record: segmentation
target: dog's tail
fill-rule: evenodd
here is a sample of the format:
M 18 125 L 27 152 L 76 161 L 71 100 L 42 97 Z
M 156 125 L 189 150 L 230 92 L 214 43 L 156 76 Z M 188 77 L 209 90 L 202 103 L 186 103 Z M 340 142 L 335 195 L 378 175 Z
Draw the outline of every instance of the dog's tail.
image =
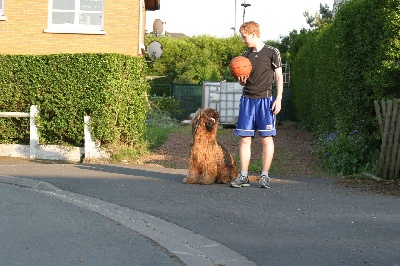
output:
M 233 158 L 232 156 L 231 158 L 231 154 L 227 148 L 217 140 L 218 145 L 221 146 L 223 152 L 224 158 L 224 164 L 227 166 L 235 166 L 236 168 L 236 163 L 234 159 Z

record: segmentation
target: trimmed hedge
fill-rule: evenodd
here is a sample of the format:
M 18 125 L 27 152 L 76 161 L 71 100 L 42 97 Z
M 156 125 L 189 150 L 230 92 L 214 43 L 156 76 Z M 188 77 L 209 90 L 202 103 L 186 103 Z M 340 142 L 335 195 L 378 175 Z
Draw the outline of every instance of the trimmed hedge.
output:
M 143 58 L 117 54 L 55 54 L 51 55 L 0 55 L 0 112 L 29 112 L 30 105 L 37 105 L 39 109 L 38 129 L 41 143 L 50 144 L 68 144 L 82 147 L 84 139 L 83 117 L 87 115 L 91 117 L 91 130 L 94 139 L 99 140 L 104 144 L 115 143 L 122 143 L 131 146 L 143 139 L 147 109 L 147 98 L 146 94 L 149 88 L 145 75 L 147 67 Z M 1 118 L 0 123 L 0 143 L 27 143 L 29 138 L 29 119 L 23 118 Z
M 307 128 L 318 135 L 341 134 L 349 136 L 355 133 L 365 136 L 366 150 L 373 151 L 379 149 L 379 136 L 373 100 L 400 98 L 400 2 L 396 0 L 351 0 L 341 6 L 332 24 L 306 34 L 306 38 L 301 39 L 302 45 L 297 54 L 293 56 L 291 78 L 297 119 Z M 344 149 L 335 151 L 338 158 L 344 157 L 339 154 L 348 152 Z M 365 164 L 365 161 L 357 159 L 357 164 Z M 371 159 L 369 153 L 365 157 Z M 345 174 L 350 171 L 341 171 Z
M 400 12 L 398 0 L 352 0 L 341 6 L 332 25 L 309 33 L 306 41 L 293 60 L 292 69 L 292 80 L 298 119 L 315 132 L 321 131 L 326 132 L 338 128 L 351 131 L 361 126 L 371 132 L 371 127 L 375 128 L 373 101 L 385 98 L 395 98 L 400 96 Z

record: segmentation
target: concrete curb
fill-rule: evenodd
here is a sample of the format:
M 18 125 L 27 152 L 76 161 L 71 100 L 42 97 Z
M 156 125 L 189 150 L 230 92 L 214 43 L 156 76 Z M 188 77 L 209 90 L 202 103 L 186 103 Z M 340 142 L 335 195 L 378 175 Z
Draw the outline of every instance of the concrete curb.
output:
M 8 176 L 0 175 L 0 183 L 2 183 L 14 185 L 22 187 L 30 188 L 45 191 L 62 191 L 50 183 L 35 180 L 31 179 Z
M 187 265 L 192 266 L 217 265 L 229 265 L 236 266 L 256 265 L 255 263 L 225 246 L 221 244 L 174 224 L 148 214 L 127 208 L 98 199 L 59 189 L 52 184 L 31 179 L 0 175 L 0 183 L 10 184 L 27 188 L 33 189 L 37 192 L 43 194 L 56 198 L 64 202 L 71 203 L 75 205 L 94 212 L 115 221 L 144 236 L 154 241 L 174 255 Z

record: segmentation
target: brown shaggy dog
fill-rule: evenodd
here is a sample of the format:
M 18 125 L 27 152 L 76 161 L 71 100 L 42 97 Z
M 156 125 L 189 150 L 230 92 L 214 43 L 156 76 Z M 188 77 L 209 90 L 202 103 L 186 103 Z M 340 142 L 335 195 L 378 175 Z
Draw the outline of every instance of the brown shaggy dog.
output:
M 227 149 L 219 143 L 216 137 L 219 121 L 219 114 L 217 110 L 210 108 L 197 110 L 192 122 L 192 137 L 188 176 L 183 179 L 183 183 L 187 183 L 194 184 L 194 183 L 206 185 L 216 183 L 229 183 L 237 177 L 238 172 L 234 158 Z

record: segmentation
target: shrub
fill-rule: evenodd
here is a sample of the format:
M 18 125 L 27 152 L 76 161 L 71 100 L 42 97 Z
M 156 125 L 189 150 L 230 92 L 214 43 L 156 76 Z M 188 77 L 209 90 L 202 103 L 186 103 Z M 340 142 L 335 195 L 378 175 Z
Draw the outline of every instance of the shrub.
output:
M 318 156 L 323 159 L 323 167 L 327 170 L 334 174 L 342 176 L 355 174 L 364 171 L 370 171 L 374 172 L 377 166 L 375 162 L 377 162 L 379 157 L 379 149 L 370 149 L 371 143 L 376 141 L 372 137 L 363 135 L 356 131 L 354 131 L 348 135 L 342 132 L 333 132 L 326 135 L 322 135 L 318 140 L 317 150 L 315 151 Z
M 162 95 L 164 96 L 159 96 L 151 97 L 150 100 L 151 107 L 152 113 L 151 111 L 150 116 L 155 114 L 159 112 L 160 113 L 169 114 L 169 116 L 174 117 L 181 115 L 183 113 L 183 109 L 179 109 L 179 101 L 174 98 L 170 96 Z
M 82 147 L 84 136 L 83 120 L 84 116 L 91 116 L 90 128 L 94 139 L 99 140 L 103 144 L 121 143 L 132 147 L 143 139 L 147 109 L 147 100 L 146 93 L 149 87 L 145 77 L 146 65 L 143 58 L 117 54 L 55 54 L 51 55 L 0 55 L 0 111 L 13 112 L 29 112 L 30 105 L 37 105 L 39 109 L 38 128 L 41 143 L 50 144 L 68 144 Z M 0 119 L 0 140 L 7 142 L 22 142 L 29 139 L 29 129 L 26 125 L 26 119 Z M 14 127 L 18 130 L 4 130 Z

